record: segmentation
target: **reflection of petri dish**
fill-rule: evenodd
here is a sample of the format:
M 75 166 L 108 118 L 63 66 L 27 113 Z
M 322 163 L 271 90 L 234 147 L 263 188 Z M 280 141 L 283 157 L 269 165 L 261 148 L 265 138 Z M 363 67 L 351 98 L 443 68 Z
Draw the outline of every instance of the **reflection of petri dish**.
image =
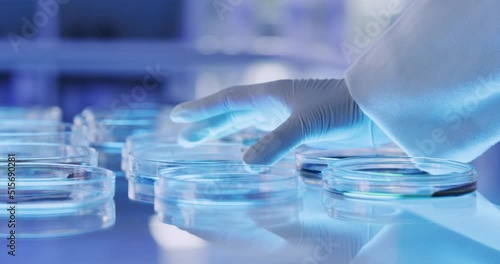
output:
M 29 120 L 50 121 L 59 122 L 61 119 L 62 112 L 61 114 L 61 108 L 54 106 L 50 107 L 0 107 L 0 120 Z
M 97 151 L 93 148 L 82 146 L 63 145 L 59 144 L 43 143 L 4 143 L 0 142 L 0 162 L 7 162 L 9 155 L 15 155 L 15 159 L 17 163 L 24 162 L 48 163 L 69 164 L 82 165 L 97 166 Z
M 30 121 L 28 122 L 19 120 L 17 121 L 0 121 L 0 142 L 28 142 L 47 143 L 62 144 L 84 146 L 89 146 L 89 141 L 86 127 L 72 124 L 52 122 L 36 121 Z
M 294 170 L 265 166 L 250 166 L 239 163 L 213 164 L 212 165 L 171 168 L 162 170 L 155 186 L 155 208 L 161 221 L 181 227 L 202 228 L 207 226 L 220 228 L 229 225 L 241 227 L 258 224 L 268 226 L 284 224 L 286 219 L 294 218 L 300 210 L 300 185 Z
M 477 173 L 471 165 L 454 161 L 440 159 L 419 157 L 387 156 L 385 157 L 363 157 L 349 158 L 335 161 L 329 164 L 328 169 L 323 170 L 323 185 L 324 189 L 331 192 L 353 197 L 366 197 L 372 199 L 397 198 L 423 197 L 454 196 L 469 193 L 476 190 Z
M 325 150 L 312 150 L 298 151 L 296 155 L 296 168 L 304 178 L 321 178 L 321 171 L 326 168 L 330 162 L 340 159 L 361 156 L 405 156 L 404 151 L 398 148 L 393 147 L 389 148 L 361 148 L 347 149 Z
M 98 231 L 113 226 L 115 222 L 115 204 L 112 198 L 98 203 L 84 204 L 73 210 L 61 210 L 53 211 L 49 209 L 45 213 L 41 210 L 37 212 L 26 213 L 22 210 L 16 210 L 16 236 L 22 238 L 36 238 L 57 237 L 68 236 Z M 0 235 L 7 238 L 11 229 L 6 225 L 0 225 Z M 10 215 L 7 215 L 3 210 L 0 214 L 0 221 L 6 223 L 9 221 Z
M 77 165 L 40 163 L 16 163 L 14 167 L 10 161 L 9 163 L 0 163 L 0 173 L 7 176 L 0 178 L 0 211 L 4 212 L 5 209 L 9 207 L 9 202 L 17 202 L 16 206 L 19 214 L 28 216 L 36 215 L 53 214 L 78 211 L 83 205 L 100 203 L 113 198 L 114 194 L 115 179 L 114 174 L 110 171 L 102 168 Z M 15 186 L 15 193 L 12 197 L 8 191 L 9 186 Z M 15 175 L 9 175 L 9 171 Z
M 326 191 L 323 194 L 323 204 L 329 216 L 341 220 L 352 222 L 352 221 L 368 223 L 386 224 L 409 223 L 416 223 L 429 222 L 429 219 L 437 218 L 450 220 L 457 219 L 465 215 L 473 215 L 476 211 L 476 193 L 471 193 L 460 196 L 453 196 L 439 197 L 431 199 L 424 198 L 408 199 L 368 199 L 355 197 L 351 197 Z
M 128 161 L 127 178 L 129 182 L 129 199 L 152 203 L 154 199 L 154 192 L 153 185 L 162 169 L 180 167 L 199 167 L 203 168 L 211 164 L 219 164 L 234 163 L 241 164 L 243 155 L 246 151 L 247 147 L 240 144 L 220 143 L 205 143 L 199 145 L 188 147 L 177 144 L 165 144 L 141 148 L 134 151 L 130 152 Z

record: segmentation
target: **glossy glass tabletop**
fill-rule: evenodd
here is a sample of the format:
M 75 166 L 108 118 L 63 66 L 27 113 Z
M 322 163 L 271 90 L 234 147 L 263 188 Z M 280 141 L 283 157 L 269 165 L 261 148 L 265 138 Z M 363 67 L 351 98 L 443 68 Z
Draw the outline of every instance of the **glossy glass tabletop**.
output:
M 130 201 L 127 196 L 127 181 L 118 177 L 115 196 L 116 210 L 116 223 L 108 229 L 73 236 L 46 238 L 16 238 L 16 257 L 8 255 L 7 240 L 3 239 L 0 263 L 497 263 L 500 258 L 500 209 L 478 193 L 423 201 L 379 200 L 353 199 L 327 193 L 312 181 L 305 185 L 300 199 L 279 206 L 256 210 L 247 208 L 234 209 L 229 213 L 222 208 L 205 208 L 201 206 L 194 209 L 177 209 L 177 226 L 166 224 L 158 220 L 151 204 Z M 220 221 L 214 216 L 220 210 Z M 202 221 L 208 217 L 212 221 Z

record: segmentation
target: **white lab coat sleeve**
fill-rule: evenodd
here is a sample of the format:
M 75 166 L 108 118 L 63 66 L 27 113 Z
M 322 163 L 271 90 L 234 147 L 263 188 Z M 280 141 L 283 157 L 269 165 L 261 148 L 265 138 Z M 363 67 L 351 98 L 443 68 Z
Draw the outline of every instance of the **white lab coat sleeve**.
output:
M 453 0 L 417 0 L 399 19 L 345 74 L 346 81 L 352 96 L 362 109 L 387 135 L 410 155 L 448 158 L 468 162 L 476 157 L 500 140 L 500 0 L 457 1 Z

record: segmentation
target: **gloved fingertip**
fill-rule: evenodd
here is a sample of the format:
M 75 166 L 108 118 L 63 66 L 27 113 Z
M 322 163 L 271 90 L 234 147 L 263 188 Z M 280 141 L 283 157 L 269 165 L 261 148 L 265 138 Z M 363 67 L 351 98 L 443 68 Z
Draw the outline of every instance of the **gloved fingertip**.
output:
M 274 162 L 275 158 L 272 152 L 272 147 L 266 145 L 260 142 L 258 142 L 248 149 L 243 158 L 243 159 L 246 164 L 253 165 L 272 165 Z
M 255 154 L 253 149 L 251 148 L 244 154 L 243 159 L 244 163 L 250 165 L 256 164 L 255 161 Z
M 197 131 L 185 131 L 181 133 L 178 137 L 178 140 L 179 144 L 184 145 L 191 145 L 203 142 L 211 135 L 205 130 L 199 130 Z
M 200 141 L 191 141 L 186 139 L 186 138 L 179 136 L 178 139 L 178 144 L 184 147 L 191 147 L 196 145 L 202 142 Z
M 191 112 L 185 109 L 184 108 L 182 104 L 180 105 L 178 105 L 172 109 L 171 113 L 170 114 L 170 119 L 174 122 L 179 123 L 183 123 L 190 122 L 191 116 Z

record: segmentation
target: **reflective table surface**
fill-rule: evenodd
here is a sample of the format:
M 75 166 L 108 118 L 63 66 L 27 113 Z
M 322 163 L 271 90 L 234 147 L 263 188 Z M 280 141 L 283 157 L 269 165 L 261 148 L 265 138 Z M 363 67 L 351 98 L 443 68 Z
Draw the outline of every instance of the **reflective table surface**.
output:
M 455 197 L 438 197 L 425 200 L 373 200 L 348 198 L 324 192 L 316 181 L 308 181 L 299 199 L 274 210 L 262 211 L 245 208 L 222 214 L 226 218 L 217 220 L 215 208 L 208 210 L 202 206 L 189 210 L 179 210 L 175 226 L 159 221 L 152 204 L 130 201 L 127 195 L 127 183 L 125 177 L 117 177 L 115 200 L 116 208 L 116 223 L 108 229 L 64 237 L 42 238 L 16 238 L 16 256 L 9 255 L 9 240 L 5 237 L 0 240 L 0 263 L 310 263 L 500 263 L 500 207 L 477 192 Z M 497 164 L 488 163 L 496 172 Z M 267 215 L 273 215 L 272 219 L 261 217 Z M 202 221 L 210 216 L 211 221 Z

